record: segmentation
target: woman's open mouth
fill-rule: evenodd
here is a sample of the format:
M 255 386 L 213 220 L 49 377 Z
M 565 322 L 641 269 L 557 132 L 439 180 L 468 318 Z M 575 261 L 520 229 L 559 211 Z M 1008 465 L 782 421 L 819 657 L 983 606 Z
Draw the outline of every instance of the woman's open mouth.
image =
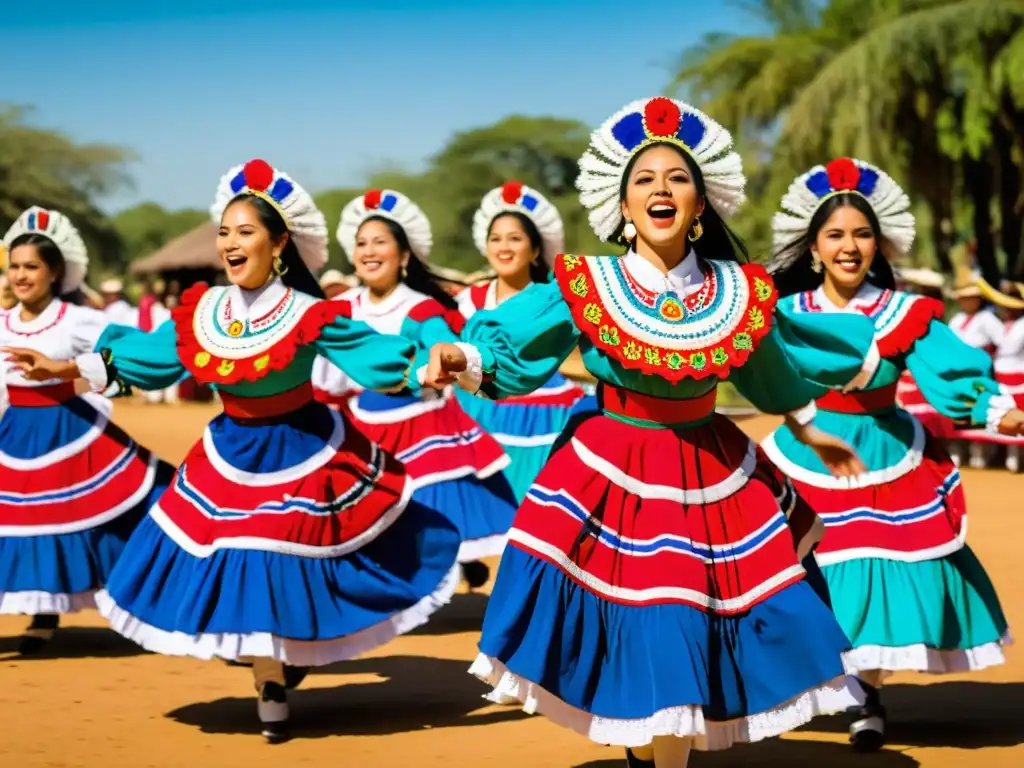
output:
M 668 228 L 673 225 L 677 212 L 675 205 L 668 202 L 658 202 L 648 207 L 647 212 L 651 219 L 654 226 L 660 228 Z
M 361 264 L 364 270 L 369 273 L 373 273 L 377 271 L 382 267 L 383 263 L 382 261 L 375 259 L 362 259 Z
M 238 270 L 246 264 L 248 258 L 244 255 L 230 255 L 225 258 L 229 269 L 233 271 Z
M 860 256 L 844 256 L 846 255 L 837 257 L 834 261 L 834 264 L 842 271 L 853 274 L 857 273 L 860 269 L 862 264 L 862 260 Z

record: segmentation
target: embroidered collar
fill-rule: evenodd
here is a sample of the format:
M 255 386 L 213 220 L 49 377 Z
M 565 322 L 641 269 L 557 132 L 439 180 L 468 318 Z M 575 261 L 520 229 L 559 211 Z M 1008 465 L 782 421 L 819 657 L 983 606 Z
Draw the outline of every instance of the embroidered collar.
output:
M 184 292 L 180 306 L 171 311 L 178 337 L 179 356 L 191 373 L 200 381 L 233 384 L 243 380 L 255 381 L 271 370 L 282 370 L 290 364 L 300 347 L 311 344 L 319 337 L 322 327 L 338 316 L 350 316 L 349 302 L 322 301 L 274 282 L 260 291 L 243 291 L 233 286 L 209 288 L 204 284 L 197 284 Z
M 361 314 L 367 317 L 383 317 L 398 311 L 408 311 L 413 303 L 425 297 L 404 283 L 399 283 L 393 291 L 384 300 L 377 302 L 370 301 L 369 290 L 366 286 L 358 286 L 352 303 L 358 304 Z
M 703 276 L 694 291 L 680 301 L 674 289 L 657 294 L 640 283 L 641 278 L 651 284 L 652 272 L 637 277 L 628 272 L 629 263 L 621 257 L 591 257 L 566 254 L 555 260 L 555 275 L 578 328 L 598 347 L 626 368 L 632 368 L 676 382 L 683 378 L 725 377 L 732 367 L 743 365 L 759 340 L 769 331 L 776 295 L 771 279 L 761 266 L 719 261 L 692 262 L 673 269 L 673 279 L 694 285 L 694 268 Z M 666 276 L 657 273 L 663 287 Z
M 819 286 L 813 293 L 811 305 L 825 312 L 859 312 L 870 317 L 875 316 L 887 302 L 892 292 L 869 283 L 863 282 L 855 295 L 845 307 L 839 307 L 832 302 L 825 293 L 823 286 Z
M 682 296 L 688 296 L 700 290 L 704 286 L 705 277 L 696 253 L 692 248 L 687 256 L 667 273 L 663 273 L 655 266 L 631 249 L 623 258 L 623 265 L 631 278 L 646 290 L 656 294 L 672 291 Z
M 272 312 L 277 305 L 286 297 L 290 290 L 279 278 L 274 278 L 259 289 L 253 290 L 248 290 L 232 285 L 227 290 L 226 304 L 230 309 L 230 320 L 257 320 Z
M 7 330 L 19 335 L 32 336 L 42 333 L 57 325 L 66 314 L 67 304 L 55 297 L 40 314 L 32 320 L 26 321 L 21 320 L 22 303 L 18 304 L 6 314 L 5 321 Z

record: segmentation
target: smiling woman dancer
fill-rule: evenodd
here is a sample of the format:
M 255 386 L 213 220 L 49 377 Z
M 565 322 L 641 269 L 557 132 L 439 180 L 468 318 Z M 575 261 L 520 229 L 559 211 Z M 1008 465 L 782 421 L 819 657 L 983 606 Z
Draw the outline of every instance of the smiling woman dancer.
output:
M 359 392 L 347 403 L 357 428 L 404 463 L 424 503 L 455 521 L 462 538 L 459 559 L 470 587 L 480 587 L 489 579 L 489 570 L 479 559 L 501 555 L 515 510 L 515 496 L 502 472 L 510 461 L 500 445 L 467 414 L 450 392 L 426 391 L 392 396 L 370 391 Z M 406 196 L 393 190 L 373 190 L 351 201 L 343 210 L 337 233 L 338 241 L 351 260 L 361 285 L 344 295 L 352 305 L 353 317 L 384 333 L 399 334 L 414 341 L 424 351 L 437 341 L 456 341 L 463 322 L 453 298 L 443 290 L 425 264 L 432 248 L 431 224 L 420 208 Z
M 762 444 L 769 457 L 792 478 L 798 492 L 826 522 L 826 533 L 815 555 L 827 580 L 836 616 L 855 648 L 846 658 L 867 692 L 867 704 L 851 712 L 850 740 L 856 750 L 876 750 L 883 744 L 885 717 L 878 690 L 884 677 L 893 671 L 962 672 L 1002 663 L 1007 623 L 990 580 L 966 542 L 966 505 L 958 470 L 940 444 L 915 418 L 894 404 L 900 372 L 909 369 L 924 396 L 945 417 L 1019 435 L 1024 417 L 992 378 L 989 355 L 960 341 L 941 320 L 944 307 L 938 300 L 896 291 L 888 257 L 907 253 L 916 231 L 908 197 L 886 173 L 868 163 L 844 157 L 814 168 L 793 181 L 773 222 L 777 258 L 768 268 L 775 273 L 783 311 L 808 322 L 858 314 L 874 324 L 873 374 L 861 391 L 846 393 L 833 392 L 817 401 L 817 424 L 853 445 L 868 469 L 858 476 L 837 479 L 784 425 Z
M 29 378 L 4 362 L 1 382 L 8 405 L 0 424 L 0 612 L 34 615 L 18 649 L 23 655 L 40 651 L 59 624 L 59 615 L 95 606 L 95 592 L 103 587 L 132 530 L 173 473 L 173 468 L 157 460 L 109 421 L 110 411 L 102 397 L 76 397 L 74 382 L 61 382 L 57 377 Z M 22 213 L 3 238 L 11 253 L 7 276 L 18 303 L 0 320 L 0 345 L 26 347 L 61 361 L 92 350 L 108 322 L 104 313 L 69 303 L 58 297 L 76 292 L 86 276 L 88 257 L 85 244 L 69 219 L 59 212 L 34 207 Z
M 513 180 L 485 194 L 473 219 L 473 241 L 496 274 L 495 278 L 462 291 L 457 298 L 460 313 L 468 319 L 478 311 L 492 309 L 534 283 L 548 283 L 554 257 L 562 252 L 564 244 L 563 223 L 557 210 L 540 192 Z M 505 471 L 518 500 L 522 499 L 549 455 L 552 445 L 585 395 L 581 388 L 557 372 L 541 388 L 527 395 L 491 402 L 458 389 L 459 401 L 468 414 L 501 444 L 512 461 Z
M 452 595 L 458 581 L 458 532 L 446 519 L 411 498 L 412 485 L 401 464 L 349 426 L 343 416 L 312 400 L 310 373 L 316 354 L 325 355 L 364 387 L 396 391 L 404 386 L 415 347 L 403 338 L 378 334 L 365 324 L 350 320 L 348 303 L 324 301 L 311 271 L 326 261 L 326 224 L 310 196 L 287 176 L 258 159 L 232 169 L 221 181 L 211 212 L 218 225 L 217 246 L 230 286 L 209 288 L 201 283 L 185 292 L 170 321 L 150 334 L 122 328 L 99 339 L 101 353 L 63 364 L 27 350 L 14 350 L 28 378 L 75 378 L 82 373 L 99 387 L 113 380 L 147 389 L 166 387 L 187 369 L 200 383 L 217 385 L 224 409 L 187 456 L 166 493 L 134 533 L 97 603 L 115 630 L 155 653 L 252 661 L 264 736 L 274 742 L 288 737 L 286 687 L 296 684 L 303 672 L 283 665 L 321 666 L 366 652 L 421 624 Z
M 489 602 L 474 673 L 494 686 L 493 700 L 514 701 L 600 743 L 626 746 L 629 765 L 675 768 L 686 764 L 690 748 L 723 749 L 738 741 L 755 741 L 795 728 L 820 713 L 838 711 L 857 701 L 846 682 L 840 654 L 850 646 L 827 606 L 806 580 L 800 560 L 813 543 L 813 519 L 784 478 L 732 422 L 714 414 L 716 384 L 727 376 L 758 408 L 772 413 L 794 413 L 830 389 L 856 380 L 871 344 L 871 323 L 852 315 L 807 319 L 776 314 L 773 282 L 762 267 L 743 263 L 746 251 L 722 220 L 743 202 L 744 176 L 728 132 L 694 107 L 664 97 L 630 103 L 593 133 L 578 183 L 595 232 L 606 241 L 622 236 L 630 247 L 625 257 L 559 255 L 555 262 L 555 282 L 538 284 L 468 322 L 460 343 L 434 346 L 425 382 L 441 387 L 454 378 L 493 397 L 523 394 L 542 385 L 578 343 L 587 367 L 601 382 L 601 412 L 577 425 L 547 462 L 519 509 Z M 862 468 L 848 447 L 792 414 L 786 421 L 842 475 Z

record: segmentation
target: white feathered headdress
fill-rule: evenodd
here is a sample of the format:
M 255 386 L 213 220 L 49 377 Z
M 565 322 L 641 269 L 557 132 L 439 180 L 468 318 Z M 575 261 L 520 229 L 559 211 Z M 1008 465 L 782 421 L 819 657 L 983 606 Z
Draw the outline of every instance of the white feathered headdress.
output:
M 423 262 L 427 261 L 433 243 L 430 223 L 423 211 L 412 201 L 402 193 L 392 190 L 378 190 L 369 191 L 349 202 L 343 209 L 336 236 L 351 263 L 352 263 L 357 232 L 362 224 L 369 218 L 376 216 L 388 219 L 399 225 L 404 230 L 414 256 Z
M 609 240 L 622 222 L 619 194 L 623 174 L 631 158 L 647 146 L 658 143 L 670 143 L 682 148 L 695 162 L 703 176 L 707 200 L 722 217 L 731 216 L 744 200 L 745 179 L 739 154 L 731 150 L 732 138 L 729 132 L 702 112 L 686 103 L 661 96 L 632 102 L 617 112 L 591 135 L 590 146 L 579 162 L 581 172 L 577 180 L 581 203 L 589 212 L 589 221 L 595 233 L 604 240 Z
M 219 223 L 229 202 L 243 193 L 259 197 L 272 205 L 281 215 L 305 265 L 315 275 L 326 265 L 328 257 L 328 233 L 326 220 L 323 214 L 317 207 L 311 195 L 284 173 L 274 168 L 262 159 L 254 159 L 243 165 L 235 166 L 223 176 L 217 189 L 215 200 L 210 209 L 212 220 Z
M 910 211 L 910 199 L 890 176 L 871 164 L 851 158 L 837 158 L 824 166 L 818 165 L 795 179 L 782 199 L 781 210 L 773 218 L 773 244 L 775 256 L 766 268 L 773 273 L 788 268 L 800 255 L 799 241 L 808 230 L 812 218 L 822 204 L 838 194 L 851 193 L 859 195 L 866 200 L 879 220 L 882 236 L 895 250 L 894 256 L 906 254 L 912 246 L 915 235 L 915 220 Z
M 474 216 L 473 225 L 473 241 L 482 255 L 487 256 L 487 240 L 489 228 L 496 217 L 503 213 L 514 212 L 527 216 L 538 230 L 543 243 L 543 256 L 549 268 L 553 263 L 554 258 L 564 250 L 564 232 L 563 223 L 558 211 L 544 196 L 537 191 L 516 181 L 510 181 L 486 194 Z
M 86 246 L 78 231 L 66 216 L 60 212 L 33 206 L 22 213 L 9 229 L 3 239 L 8 252 L 12 242 L 21 235 L 30 234 L 40 234 L 50 239 L 60 251 L 65 263 L 65 274 L 58 292 L 63 295 L 79 288 L 86 277 L 89 261 Z

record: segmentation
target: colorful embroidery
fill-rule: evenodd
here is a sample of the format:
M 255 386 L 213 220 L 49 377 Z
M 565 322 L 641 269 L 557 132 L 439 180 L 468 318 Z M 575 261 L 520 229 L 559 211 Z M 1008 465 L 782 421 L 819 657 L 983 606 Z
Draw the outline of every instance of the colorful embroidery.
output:
M 180 358 L 193 377 L 204 383 L 229 384 L 257 380 L 272 370 L 283 370 L 291 363 L 300 347 L 316 341 L 323 328 L 339 316 L 351 317 L 351 307 L 346 301 L 320 301 L 289 290 L 271 312 L 254 321 L 244 322 L 232 319 L 230 313 L 230 299 L 225 288 L 210 288 L 201 282 L 183 293 L 180 306 L 172 310 Z
M 704 285 L 692 295 L 681 299 L 673 292 L 654 294 L 632 280 L 619 257 L 586 257 L 562 254 L 555 262 L 555 275 L 579 328 L 599 348 L 627 368 L 662 377 L 673 382 L 686 378 L 725 377 L 731 368 L 742 365 L 771 326 L 771 318 L 777 298 L 772 280 L 762 266 L 713 261 L 704 262 Z
M 871 304 L 859 303 L 854 308 L 872 319 L 875 329 L 875 341 L 880 357 L 889 358 L 908 353 L 918 339 L 927 334 L 930 323 L 934 320 L 941 320 L 945 309 L 941 301 L 932 298 L 886 289 Z M 824 308 L 817 300 L 814 291 L 807 291 L 794 295 L 793 309 L 797 312 L 825 312 Z

